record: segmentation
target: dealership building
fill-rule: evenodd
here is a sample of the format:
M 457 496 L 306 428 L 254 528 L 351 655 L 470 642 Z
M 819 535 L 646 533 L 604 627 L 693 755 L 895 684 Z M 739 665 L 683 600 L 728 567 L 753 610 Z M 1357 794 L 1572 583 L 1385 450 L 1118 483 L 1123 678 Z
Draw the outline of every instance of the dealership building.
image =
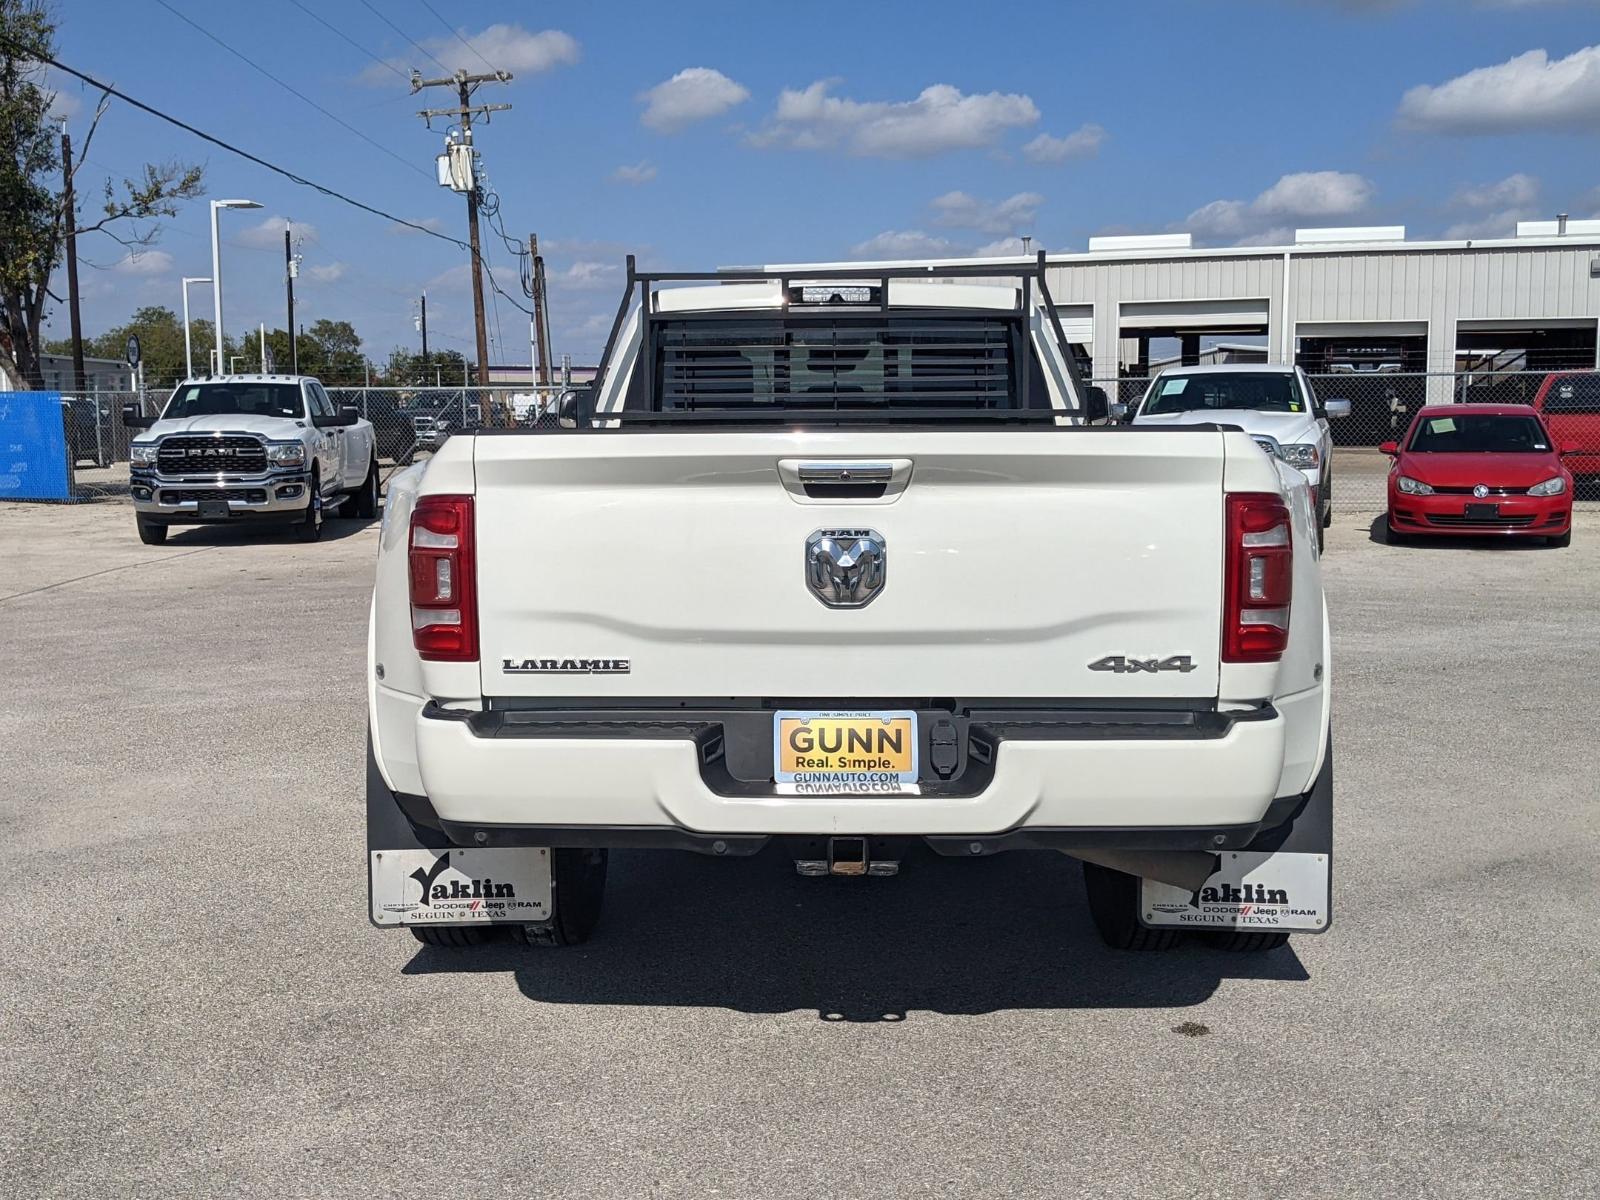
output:
M 1092 238 L 1087 253 L 1048 255 L 1048 283 L 1068 338 L 1080 345 L 1095 378 L 1147 375 L 1154 341 L 1185 363 L 1198 362 L 1205 346 L 1247 338 L 1262 347 L 1265 362 L 1296 362 L 1312 372 L 1368 371 L 1449 372 L 1600 368 L 1600 220 L 1520 222 L 1513 238 L 1407 242 L 1403 226 L 1297 230 L 1293 245 L 1212 249 L 1192 247 L 1188 234 Z

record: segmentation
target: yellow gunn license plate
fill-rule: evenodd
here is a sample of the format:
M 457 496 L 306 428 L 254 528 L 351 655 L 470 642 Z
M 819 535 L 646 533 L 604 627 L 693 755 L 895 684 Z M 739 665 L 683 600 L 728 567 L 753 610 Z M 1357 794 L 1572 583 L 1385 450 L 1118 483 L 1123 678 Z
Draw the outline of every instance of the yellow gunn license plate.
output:
M 796 794 L 860 794 L 916 792 L 919 760 L 916 714 L 910 711 L 823 712 L 789 710 L 774 714 L 774 778 L 781 792 Z

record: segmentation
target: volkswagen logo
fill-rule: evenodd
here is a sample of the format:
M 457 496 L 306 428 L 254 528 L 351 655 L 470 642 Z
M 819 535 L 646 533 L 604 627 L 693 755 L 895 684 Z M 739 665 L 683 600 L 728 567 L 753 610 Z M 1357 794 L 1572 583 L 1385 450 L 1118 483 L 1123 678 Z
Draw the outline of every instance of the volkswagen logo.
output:
M 823 529 L 810 534 L 805 547 L 805 570 L 807 586 L 822 603 L 834 607 L 853 608 L 865 606 L 882 591 L 886 575 L 886 543 L 882 535 L 871 529 Z
M 1481 499 L 1487 496 L 1490 490 L 1487 485 L 1480 483 L 1473 487 L 1472 492 L 1474 497 Z

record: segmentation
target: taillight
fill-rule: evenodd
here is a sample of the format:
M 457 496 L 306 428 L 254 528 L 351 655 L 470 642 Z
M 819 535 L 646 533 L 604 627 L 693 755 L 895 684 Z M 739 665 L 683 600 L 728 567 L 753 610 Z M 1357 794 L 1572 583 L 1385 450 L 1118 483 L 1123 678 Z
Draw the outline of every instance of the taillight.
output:
M 474 510 L 472 497 L 463 495 L 430 495 L 419 498 L 411 518 L 409 540 L 410 597 L 414 644 L 422 660 L 460 662 L 477 660 L 479 654 L 475 587 Z
M 1224 662 L 1277 662 L 1287 646 L 1292 592 L 1292 541 L 1289 511 L 1280 497 L 1271 494 L 1240 493 L 1227 495 L 1227 531 L 1222 658 Z

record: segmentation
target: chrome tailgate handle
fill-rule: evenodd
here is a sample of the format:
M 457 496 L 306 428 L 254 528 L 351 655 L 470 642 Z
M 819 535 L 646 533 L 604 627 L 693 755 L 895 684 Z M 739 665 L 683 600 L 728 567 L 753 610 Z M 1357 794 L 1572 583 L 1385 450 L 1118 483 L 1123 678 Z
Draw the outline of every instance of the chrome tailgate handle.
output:
M 886 502 L 897 498 L 910 481 L 913 463 L 911 459 L 865 460 L 818 460 L 784 459 L 777 462 L 780 480 L 787 491 L 798 501 L 813 503 L 863 503 Z

